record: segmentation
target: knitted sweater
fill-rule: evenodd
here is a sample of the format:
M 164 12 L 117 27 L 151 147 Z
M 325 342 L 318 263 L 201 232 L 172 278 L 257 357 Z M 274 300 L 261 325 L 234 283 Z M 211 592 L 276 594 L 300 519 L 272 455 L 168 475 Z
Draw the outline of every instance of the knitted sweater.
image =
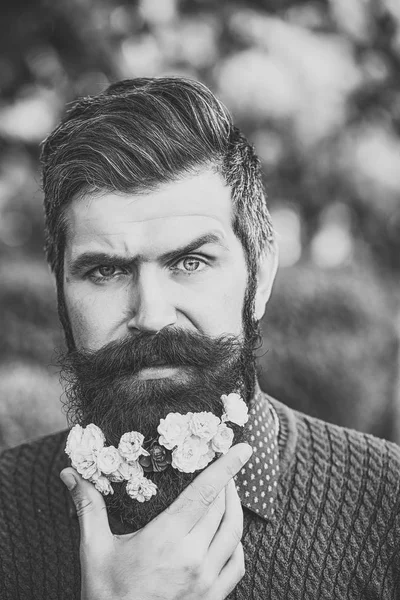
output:
M 340 428 L 292 411 L 276 401 L 272 401 L 280 420 L 280 473 L 274 512 L 269 520 L 244 507 L 244 531 L 242 540 L 246 561 L 246 574 L 229 597 L 233 600 L 367 599 L 400 599 L 400 447 L 361 433 Z M 4 452 L 0 458 L 0 600 L 71 600 L 80 598 L 79 526 L 71 506 L 68 493 L 59 478 L 59 473 L 66 463 L 64 451 L 66 433 L 62 432 Z

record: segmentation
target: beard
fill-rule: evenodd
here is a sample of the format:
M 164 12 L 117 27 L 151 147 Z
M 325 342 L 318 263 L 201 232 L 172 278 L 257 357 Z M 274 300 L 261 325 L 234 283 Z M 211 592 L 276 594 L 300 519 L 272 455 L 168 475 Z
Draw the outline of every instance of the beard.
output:
M 119 341 L 114 341 L 96 351 L 73 350 L 59 358 L 66 397 L 65 406 L 70 425 L 78 423 L 84 427 L 91 423 L 96 424 L 104 433 L 107 445 L 117 446 L 123 433 L 137 430 L 145 436 L 145 443 L 158 437 L 157 427 L 161 418 L 165 418 L 169 412 L 185 413 L 207 411 L 221 417 L 224 411 L 221 396 L 235 391 L 240 393 L 248 405 L 254 392 L 255 380 L 254 335 L 249 335 L 249 322 L 242 340 L 232 335 L 215 338 L 174 328 L 166 328 L 155 334 L 144 332 Z M 169 466 L 164 472 L 145 473 L 158 487 L 157 494 L 148 502 L 140 503 L 130 498 L 125 491 L 125 483 L 113 483 L 114 494 L 105 497 L 111 527 L 115 533 L 128 533 L 141 528 L 166 508 L 199 473 L 183 473 Z M 162 365 L 178 368 L 178 375 L 159 379 L 141 379 L 140 374 L 142 369 Z M 234 444 L 244 440 L 244 429 L 233 424 Z

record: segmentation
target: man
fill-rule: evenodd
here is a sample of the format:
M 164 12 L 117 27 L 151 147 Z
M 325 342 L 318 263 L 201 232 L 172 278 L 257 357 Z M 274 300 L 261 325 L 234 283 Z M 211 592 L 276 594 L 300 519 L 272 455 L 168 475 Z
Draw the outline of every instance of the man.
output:
M 115 449 L 122 435 L 133 430 L 143 434 L 154 470 L 148 476 L 157 487 L 157 494 L 141 504 L 125 493 L 129 486 L 116 479 L 105 498 L 69 464 L 65 451 L 67 431 L 6 451 L 0 459 L 0 598 L 166 599 L 274 598 L 396 598 L 400 582 L 399 447 L 295 413 L 261 392 L 256 381 L 253 352 L 258 340 L 258 325 L 270 295 L 276 269 L 277 253 L 261 180 L 259 161 L 243 135 L 233 126 L 228 112 L 203 85 L 183 79 L 133 79 L 110 86 L 103 94 L 77 102 L 42 147 L 48 260 L 56 277 L 60 316 L 69 350 L 61 360 L 71 423 L 100 428 L 104 441 Z M 246 426 L 233 425 L 235 444 L 205 468 L 182 472 L 168 464 L 156 434 L 168 414 L 211 413 L 222 419 L 228 396 L 240 394 L 251 412 Z M 154 464 L 162 454 L 160 471 Z

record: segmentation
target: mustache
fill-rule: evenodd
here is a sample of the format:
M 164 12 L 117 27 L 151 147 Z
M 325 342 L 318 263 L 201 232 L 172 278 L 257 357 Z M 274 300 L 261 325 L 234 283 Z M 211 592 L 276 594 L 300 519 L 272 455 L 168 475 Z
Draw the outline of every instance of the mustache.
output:
M 213 369 L 217 365 L 226 360 L 227 356 L 237 357 L 252 351 L 244 341 L 230 335 L 211 338 L 202 334 L 172 328 L 163 330 L 157 333 L 141 332 L 134 336 L 111 342 L 96 351 L 84 350 L 74 350 L 62 357 L 62 367 L 64 371 L 73 370 L 75 375 L 79 377 L 80 373 L 87 375 L 89 368 L 91 373 L 98 381 L 108 377 L 110 373 L 120 377 L 136 375 L 141 369 L 163 365 L 178 367 L 195 367 L 202 370 Z

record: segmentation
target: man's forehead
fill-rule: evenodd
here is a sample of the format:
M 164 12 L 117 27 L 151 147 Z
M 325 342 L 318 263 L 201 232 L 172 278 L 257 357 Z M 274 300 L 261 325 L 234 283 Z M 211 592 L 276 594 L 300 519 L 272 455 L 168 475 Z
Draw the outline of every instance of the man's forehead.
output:
M 208 170 L 191 176 L 187 176 L 172 182 L 162 184 L 154 190 L 136 193 L 105 192 L 101 193 L 87 194 L 72 201 L 67 216 L 75 217 L 75 220 L 99 220 L 114 215 L 115 219 L 125 219 L 129 216 L 132 221 L 138 221 L 183 216 L 199 215 L 220 216 L 230 215 L 232 211 L 231 190 L 219 173 Z
M 114 247 L 127 240 L 140 244 L 151 239 L 168 242 L 169 238 L 175 238 L 198 236 L 212 230 L 223 239 L 231 233 L 232 214 L 231 191 L 220 175 L 212 172 L 206 172 L 161 186 L 158 190 L 142 194 L 105 193 L 100 195 L 88 195 L 82 198 L 73 200 L 66 213 L 67 223 L 67 247 L 85 244 L 95 241 L 101 241 Z

